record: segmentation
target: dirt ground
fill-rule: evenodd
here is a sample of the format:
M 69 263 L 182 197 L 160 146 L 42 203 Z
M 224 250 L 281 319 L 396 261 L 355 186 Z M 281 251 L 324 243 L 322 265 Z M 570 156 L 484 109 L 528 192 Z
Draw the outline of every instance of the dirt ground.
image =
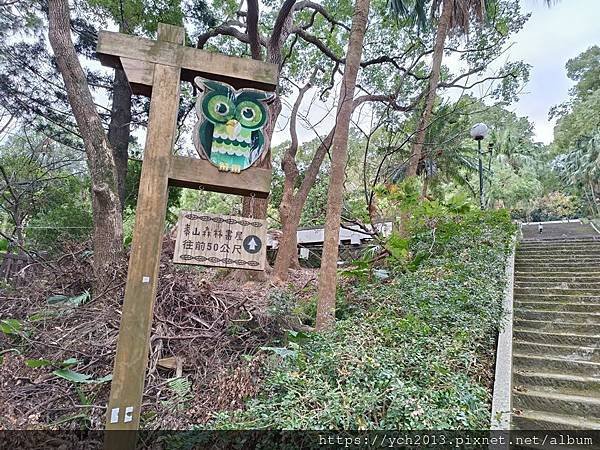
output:
M 274 286 L 269 281 L 241 283 L 235 275 L 222 270 L 175 266 L 171 262 L 173 242 L 166 239 L 161 260 L 159 285 L 150 344 L 150 360 L 143 401 L 142 427 L 148 429 L 185 429 L 196 423 L 203 423 L 216 411 L 239 408 L 245 398 L 257 393 L 268 358 L 258 348 L 275 342 L 285 328 L 303 327 L 297 319 L 286 319 L 269 313 L 270 294 L 283 289 L 294 297 L 309 298 L 315 294 L 317 273 L 313 268 L 292 271 L 288 286 Z M 46 264 L 28 268 L 22 286 L 17 289 L 8 286 L 0 287 L 0 319 L 17 319 L 22 327 L 17 333 L 0 333 L 0 412 L 0 429 L 103 429 L 110 382 L 93 382 L 111 374 L 116 346 L 126 273 L 126 258 L 114 270 L 114 278 L 108 289 L 92 295 L 83 305 L 73 306 L 66 301 L 52 302 L 60 295 L 71 298 L 91 290 L 93 279 L 88 252 L 81 246 Z M 56 375 L 60 370 L 90 375 L 86 382 L 74 382 Z M 28 363 L 39 367 L 28 367 L 27 360 L 46 360 Z

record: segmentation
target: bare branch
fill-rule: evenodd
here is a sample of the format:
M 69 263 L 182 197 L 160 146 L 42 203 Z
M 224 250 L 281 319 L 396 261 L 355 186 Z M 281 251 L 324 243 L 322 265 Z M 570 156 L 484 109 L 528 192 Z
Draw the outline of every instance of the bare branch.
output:
M 518 77 L 513 73 L 511 72 L 506 74 L 495 76 L 489 76 L 474 82 L 468 85 L 464 85 L 456 84 L 455 81 L 448 83 L 440 83 L 438 87 L 449 88 L 459 88 L 464 90 L 468 90 L 474 87 L 487 81 L 502 79 L 509 77 L 516 78 Z M 458 77 L 461 78 L 463 77 Z
M 340 26 L 350 32 L 350 27 L 342 22 L 337 21 L 334 17 L 330 15 L 328 11 L 321 5 L 312 1 L 307 0 L 305 1 L 301 1 L 296 4 L 295 10 L 299 11 L 305 9 L 312 9 L 320 14 L 333 25 Z
M 247 6 L 246 29 L 249 40 L 252 59 L 261 60 L 262 56 L 259 32 L 258 29 L 259 9 L 258 0 L 247 0 Z
M 320 51 L 333 61 L 341 64 L 345 64 L 345 58 L 339 57 L 320 40 L 320 39 L 301 28 L 296 26 L 292 29 L 292 33 L 296 34 L 300 37 L 307 42 L 312 44 L 317 47 Z

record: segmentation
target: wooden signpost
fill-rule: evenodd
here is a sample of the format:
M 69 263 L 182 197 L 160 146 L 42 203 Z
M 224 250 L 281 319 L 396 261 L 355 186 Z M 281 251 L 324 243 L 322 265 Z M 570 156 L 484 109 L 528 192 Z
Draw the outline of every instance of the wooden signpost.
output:
M 277 69 L 274 65 L 253 60 L 226 56 L 184 46 L 184 28 L 159 24 L 157 41 L 113 32 L 100 32 L 97 51 L 103 65 L 123 68 L 134 93 L 151 96 L 150 110 L 129 266 L 106 423 L 106 430 L 138 430 L 140 421 L 141 403 L 147 366 L 153 309 L 157 288 L 160 255 L 166 211 L 168 186 L 177 186 L 265 198 L 269 195 L 271 171 L 250 166 L 243 171 L 221 171 L 209 158 L 199 159 L 172 156 L 172 152 L 176 133 L 176 123 L 180 99 L 180 80 L 192 81 L 198 77 L 224 82 L 236 89 L 247 88 L 274 91 L 277 84 Z M 130 449 L 135 447 L 135 434 L 106 433 L 105 449 Z M 233 135 L 245 136 L 252 131 L 243 131 L 239 123 L 248 118 L 251 114 L 242 107 L 236 116 L 227 117 L 224 126 Z M 225 110 L 219 103 L 214 111 L 221 113 Z M 264 235 L 255 233 L 266 247 Z M 185 253 L 179 253 L 179 262 L 183 262 Z M 199 252 L 186 254 L 200 257 Z M 247 241 L 246 248 L 255 247 Z M 252 138 L 252 149 L 257 148 Z M 258 266 L 244 267 L 254 269 L 262 267 Z M 226 267 L 239 267 L 231 263 Z

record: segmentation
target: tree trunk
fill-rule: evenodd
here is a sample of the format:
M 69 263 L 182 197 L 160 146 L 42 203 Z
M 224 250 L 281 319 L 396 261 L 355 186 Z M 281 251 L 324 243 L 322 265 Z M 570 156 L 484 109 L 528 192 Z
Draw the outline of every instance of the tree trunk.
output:
M 324 236 L 323 254 L 319 280 L 316 326 L 317 330 L 325 330 L 333 327 L 335 320 L 335 307 L 339 237 L 344 186 L 345 170 L 348 154 L 348 140 L 349 128 L 353 107 L 353 99 L 358 71 L 362 54 L 362 49 L 368 18 L 370 0 L 356 0 L 346 59 L 346 63 L 341 88 L 332 147 L 331 175 L 328 192 L 328 203 Z
M 425 175 L 423 179 L 423 183 L 422 188 L 420 199 L 422 200 L 426 199 L 428 190 L 429 178 L 429 176 Z
M 291 141 L 289 146 L 283 156 L 281 167 L 284 173 L 284 180 L 282 200 L 279 209 L 281 225 L 282 225 L 282 237 L 277 253 L 275 264 L 274 278 L 278 281 L 283 281 L 287 280 L 287 272 L 290 267 L 299 268 L 297 249 L 297 223 L 299 222 L 303 204 L 299 209 L 295 205 L 294 187 L 299 177 L 299 171 L 296 162 L 296 157 L 299 146 L 297 130 L 297 118 L 298 112 L 305 94 L 310 89 L 316 70 L 309 82 L 299 90 L 298 96 L 294 104 L 290 117 L 290 131 Z
M 428 91 L 423 111 L 418 126 L 407 168 L 406 177 L 410 177 L 416 175 L 419 162 L 421 158 L 426 131 L 430 124 L 434 104 L 435 104 L 437 88 L 439 83 L 444 46 L 449 29 L 452 10 L 452 0 L 443 0 L 442 11 L 437 28 L 432 59 L 432 68 L 428 86 Z
M 118 197 L 117 175 L 113 153 L 95 106 L 84 72 L 77 57 L 71 38 L 69 8 L 68 0 L 48 0 L 49 38 L 56 60 L 58 68 L 64 81 L 69 101 L 85 146 L 92 187 L 94 266 L 98 286 L 102 287 L 108 282 L 109 269 L 121 254 L 123 237 L 121 205 Z
M 117 179 L 117 186 L 120 203 L 122 208 L 124 208 L 126 179 L 128 166 L 128 150 L 130 134 L 132 95 L 128 81 L 123 69 L 116 69 L 113 84 L 113 90 L 111 114 L 111 119 L 108 132 L 108 140 L 113 150 L 113 158 L 115 162 Z
M 287 256 L 295 254 L 297 259 L 297 231 L 302 211 L 308 196 L 318 176 L 321 165 L 332 143 L 335 127 L 324 140 L 318 148 L 308 168 L 305 173 L 301 186 L 296 193 L 292 195 L 293 181 L 289 183 L 287 175 L 284 184 L 284 195 L 282 199 L 281 209 L 289 212 L 285 218 L 285 211 L 282 217 L 282 235 L 279 244 L 274 270 L 274 277 L 276 280 L 283 281 L 287 280 L 288 270 L 293 262 L 293 258 Z M 287 196 L 286 190 L 291 190 Z M 291 184 L 291 188 L 287 186 Z
M 264 168 L 272 168 L 270 144 L 276 121 L 281 109 L 281 99 L 277 96 L 268 110 L 269 116 L 269 122 L 264 131 L 265 143 L 265 152 L 254 166 Z M 242 210 L 242 216 L 247 217 L 255 218 L 263 220 L 267 218 L 268 204 L 268 199 L 252 197 L 243 197 Z M 235 270 L 233 276 L 238 282 L 253 281 L 266 281 L 266 276 L 265 272 L 242 270 Z M 267 270 L 271 270 L 267 262 Z
M 283 55 L 282 51 L 285 43 L 291 32 L 293 23 L 293 14 L 296 0 L 285 0 L 282 4 L 277 15 L 272 34 L 268 39 L 266 61 L 278 66 L 280 73 L 283 63 Z M 264 132 L 266 152 L 263 158 L 255 164 L 258 167 L 271 168 L 271 160 L 270 143 L 277 119 L 282 109 L 281 100 L 277 92 L 274 100 L 269 106 L 268 111 L 270 120 Z M 248 2 L 249 14 L 250 28 L 246 31 L 250 34 L 252 58 L 260 60 L 263 53 L 255 47 L 258 40 L 258 30 L 254 22 L 258 20 L 259 12 L 258 1 Z M 266 218 L 268 207 L 268 199 L 257 199 L 244 196 L 242 214 L 247 217 Z M 248 280 L 265 280 L 264 274 L 259 272 L 239 271 L 234 276 L 241 281 Z

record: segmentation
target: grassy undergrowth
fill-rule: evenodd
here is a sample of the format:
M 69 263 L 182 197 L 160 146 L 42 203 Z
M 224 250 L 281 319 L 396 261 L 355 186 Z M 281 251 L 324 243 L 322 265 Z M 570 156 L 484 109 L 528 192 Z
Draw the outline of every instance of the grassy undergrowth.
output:
M 357 281 L 341 293 L 341 316 L 332 332 L 323 334 L 295 335 L 275 353 L 260 395 L 248 401 L 245 410 L 218 414 L 208 427 L 223 429 L 488 429 L 495 341 L 502 317 L 501 303 L 505 286 L 505 265 L 514 228 L 505 212 L 477 212 L 458 215 L 451 214 L 429 219 L 414 233 L 409 245 L 413 266 L 390 262 L 391 276 L 385 280 L 371 279 Z

